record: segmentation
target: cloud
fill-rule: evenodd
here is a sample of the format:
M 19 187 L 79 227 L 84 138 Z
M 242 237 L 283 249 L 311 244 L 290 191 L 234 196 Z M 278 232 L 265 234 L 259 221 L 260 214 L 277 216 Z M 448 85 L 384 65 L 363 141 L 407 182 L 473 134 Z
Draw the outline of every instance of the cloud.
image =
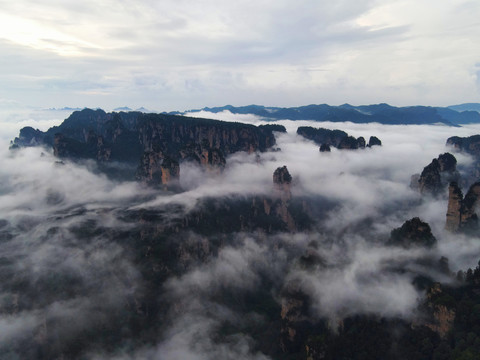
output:
M 299 288 L 311 297 L 312 311 L 315 316 L 329 319 L 334 325 L 336 321 L 357 314 L 372 314 L 385 317 L 413 318 L 418 300 L 423 295 L 411 284 L 415 273 L 400 274 L 390 271 L 397 266 L 402 269 L 405 265 L 404 261 L 412 262 L 425 256 L 425 252 L 420 250 L 408 250 L 387 248 L 377 245 L 373 245 L 371 241 L 350 235 L 350 238 L 344 238 L 341 246 L 335 245 L 331 248 L 321 246 L 318 250 L 322 258 L 327 262 L 327 266 L 311 270 L 296 269 L 290 273 L 287 282 L 291 282 L 295 287 Z
M 171 327 L 166 331 L 165 340 L 160 343 L 157 349 L 158 354 L 167 359 L 174 359 L 180 357 L 188 359 L 206 359 L 218 356 L 226 358 L 267 359 L 264 355 L 252 353 L 251 349 L 254 344 L 253 339 L 240 334 L 223 336 L 219 343 L 213 341 L 222 326 L 229 322 L 230 326 L 243 328 L 248 322 L 255 321 L 255 314 L 248 313 L 244 314 L 238 312 L 228 304 L 220 300 L 222 296 L 238 296 L 239 305 L 242 301 L 244 291 L 256 292 L 261 283 L 261 274 L 277 274 L 279 263 L 286 261 L 284 252 L 270 253 L 266 247 L 258 244 L 254 239 L 239 239 L 239 246 L 228 246 L 221 250 L 218 257 L 179 278 L 170 279 L 167 283 L 164 298 L 169 299 L 178 312 L 172 309 L 173 318 Z M 274 260 L 268 263 L 267 259 Z
M 395 104 L 449 104 L 457 102 L 476 101 L 478 89 L 472 75 L 478 59 L 474 45 L 479 33 L 477 18 L 479 9 L 473 3 L 439 4 L 427 1 L 420 6 L 414 1 L 344 1 L 333 3 L 327 1 L 294 3 L 286 0 L 235 4 L 206 0 L 194 5 L 181 1 L 132 1 L 72 4 L 60 4 L 56 1 L 35 2 L 24 0 L 12 4 L 3 1 L 0 16 L 5 27 L 0 44 L 2 53 L 0 77 L 4 85 L 0 96 L 11 96 L 20 101 L 33 104 L 61 107 L 65 105 L 115 108 L 126 104 L 133 108 L 143 106 L 159 110 L 177 110 L 208 105 L 261 103 L 282 106 L 326 102 L 335 104 L 347 102 L 356 103 L 391 102 Z M 145 86 L 139 78 L 158 79 L 153 86 Z M 36 77 L 19 80 L 26 73 Z M 98 98 L 98 88 L 103 88 L 102 99 Z M 321 68 L 327 71 L 311 72 L 311 68 Z M 49 87 L 56 79 L 58 88 Z
M 223 174 L 208 173 L 191 163 L 181 163 L 181 184 L 186 191 L 174 194 L 144 188 L 137 183 L 114 181 L 98 173 L 93 162 L 56 164 L 53 155 L 46 149 L 32 148 L 9 152 L 7 137 L 0 148 L 0 271 L 3 277 L 0 286 L 0 328 L 5 340 L 0 346 L 12 354 L 43 348 L 57 354 L 65 352 L 74 339 L 83 339 L 75 353 L 96 359 L 172 359 L 181 357 L 187 359 L 227 358 L 266 359 L 261 336 L 268 336 L 270 321 L 279 321 L 282 300 L 291 284 L 303 291 L 310 301 L 309 313 L 314 321 L 329 319 L 332 323 L 353 313 L 412 319 L 423 293 L 411 283 L 418 274 L 430 276 L 435 280 L 448 281 L 447 277 L 419 260 L 427 259 L 434 264 L 442 255 L 449 258 L 452 271 L 475 266 L 480 256 L 478 241 L 465 236 L 453 236 L 444 230 L 446 199 L 423 199 L 409 188 L 410 176 L 421 171 L 431 160 L 447 150 L 444 143 L 450 135 L 466 136 L 480 132 L 478 124 L 455 128 L 443 126 L 388 126 L 376 124 L 322 123 L 283 120 L 277 121 L 288 129 L 288 134 L 277 134 L 277 145 L 282 151 L 255 154 L 237 153 L 228 157 Z M 169 233 L 161 229 L 171 217 L 182 218 L 207 198 L 267 196 L 271 193 L 273 171 L 285 164 L 293 177 L 293 197 L 328 203 L 331 210 L 321 218 L 314 218 L 314 228 L 304 233 L 267 235 L 261 232 L 233 234 L 198 235 L 188 230 Z M 357 137 L 375 135 L 382 140 L 383 146 L 363 150 L 320 153 L 317 145 L 296 135 L 296 127 L 305 125 L 341 129 Z M 398 249 L 384 246 L 390 231 L 416 215 L 429 222 L 439 245 L 432 249 Z M 192 115 L 258 124 L 267 123 L 256 116 L 198 113 Z M 36 109 L 24 120 L 43 127 L 56 120 L 52 111 L 39 120 Z M 161 214 L 153 221 L 143 228 L 135 221 L 142 214 Z M 311 254 L 319 261 L 306 268 L 300 258 Z M 468 164 L 471 158 L 455 153 L 460 164 Z M 17 126 L 15 115 L 0 124 Z M 179 210 L 172 214 L 167 205 L 180 204 Z M 90 334 L 103 334 L 101 329 L 107 329 L 110 339 Z

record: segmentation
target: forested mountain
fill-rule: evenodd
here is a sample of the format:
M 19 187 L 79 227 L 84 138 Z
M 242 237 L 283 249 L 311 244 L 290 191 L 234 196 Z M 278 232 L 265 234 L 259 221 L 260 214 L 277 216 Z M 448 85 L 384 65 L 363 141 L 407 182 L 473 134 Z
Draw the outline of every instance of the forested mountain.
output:
M 252 114 L 268 119 L 273 119 L 308 120 L 338 122 L 349 121 L 355 123 L 367 123 L 374 122 L 382 124 L 398 125 L 417 124 L 432 124 L 441 123 L 452 126 L 471 123 L 480 123 L 480 117 L 478 104 L 471 104 L 471 106 L 462 105 L 446 107 L 433 107 L 421 106 L 397 107 L 382 103 L 383 104 L 355 106 L 347 104 L 337 106 L 333 106 L 325 104 L 284 108 L 278 107 L 267 107 L 259 105 L 252 105 L 236 107 L 229 105 L 211 108 L 207 107 L 200 110 L 190 110 L 189 112 L 198 112 L 202 110 L 207 112 L 218 113 L 224 111 L 229 111 L 234 114 Z

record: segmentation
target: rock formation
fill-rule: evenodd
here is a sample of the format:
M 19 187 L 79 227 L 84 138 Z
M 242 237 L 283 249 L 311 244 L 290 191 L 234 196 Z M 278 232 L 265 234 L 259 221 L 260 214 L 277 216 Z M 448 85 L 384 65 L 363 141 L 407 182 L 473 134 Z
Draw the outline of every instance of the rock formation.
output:
M 346 136 L 348 137 L 344 137 L 340 142 L 338 146 L 339 149 L 347 149 L 352 150 L 357 149 L 360 147 L 356 138 L 352 136 Z
M 331 152 L 331 149 L 329 145 L 327 144 L 322 144 L 319 149 L 320 152 Z
M 152 151 L 143 153 L 141 163 L 137 171 L 136 178 L 141 181 L 149 185 L 163 185 L 164 188 L 174 180 L 178 180 L 180 174 L 180 170 L 178 162 L 168 157 L 163 156 L 162 152 L 156 152 Z
M 449 186 L 449 196 L 447 212 L 446 217 L 446 223 L 445 227 L 447 231 L 455 232 L 459 229 L 461 221 L 462 207 L 463 199 L 463 195 L 461 190 L 458 186 L 456 182 L 452 182 Z
M 453 146 L 456 150 L 466 152 L 476 157 L 480 157 L 480 135 L 475 135 L 468 137 L 460 137 L 456 136 L 448 138 L 446 142 L 447 145 Z
M 475 230 L 478 226 L 478 218 L 476 213 L 476 209 L 478 205 L 478 201 L 480 197 L 480 182 L 477 182 L 470 187 L 463 201 L 463 210 L 461 218 L 461 223 L 463 228 L 467 231 L 471 230 Z
M 423 194 L 437 195 L 442 192 L 443 187 L 442 185 L 440 171 L 440 165 L 437 159 L 433 159 L 431 163 L 424 168 L 418 180 L 419 184 L 419 191 Z
M 350 136 L 345 132 L 341 130 L 333 130 L 322 128 L 316 128 L 305 126 L 297 128 L 297 134 L 315 142 L 317 144 L 321 146 L 320 151 L 329 151 L 321 148 L 327 149 L 326 146 L 332 146 L 341 149 L 364 149 L 366 146 L 365 138 L 361 136 L 357 138 Z M 377 145 L 381 145 L 381 141 L 375 137 L 370 137 L 369 146 Z
M 343 138 L 349 136 L 346 132 L 339 130 L 333 130 L 322 128 L 316 128 L 305 126 L 297 128 L 297 134 L 302 136 L 308 139 L 313 141 L 319 145 L 325 144 L 331 146 L 338 147 L 338 146 Z
M 449 152 L 439 155 L 438 160 L 440 167 L 440 172 L 444 173 L 445 172 L 452 174 L 456 171 L 456 167 L 457 161 L 455 157 L 451 154 Z
M 378 146 L 382 146 L 382 144 L 381 140 L 374 136 L 371 136 L 368 143 L 368 147 Z
M 473 157 L 473 163 L 460 169 L 462 173 L 462 177 L 460 185 L 464 188 L 477 181 L 480 179 L 480 135 L 475 135 L 468 137 L 460 137 L 456 136 L 448 138 L 446 142 L 447 146 L 451 146 L 456 151 L 463 152 L 468 154 Z
M 292 177 L 289 172 L 286 166 L 284 166 L 276 169 L 273 174 L 273 180 L 274 188 L 285 196 L 289 199 L 291 196 L 291 187 Z
M 85 109 L 75 112 L 59 126 L 50 129 L 44 132 L 28 127 L 21 130 L 19 136 L 13 141 L 12 148 L 26 146 L 43 145 L 52 147 L 56 157 L 75 159 L 93 159 L 99 162 L 112 162 L 127 163 L 131 169 L 137 168 L 136 172 L 132 171 L 129 176 L 152 184 L 156 182 L 163 185 L 170 179 L 175 179 L 179 176 L 178 165 L 181 161 L 193 161 L 210 170 L 219 171 L 225 166 L 225 157 L 237 151 L 254 152 L 263 152 L 275 144 L 274 132 L 286 132 L 282 125 L 273 124 L 256 127 L 252 125 L 161 114 L 145 114 L 140 112 L 116 113 L 107 113 L 102 110 Z
M 180 156 L 182 160 L 188 160 L 196 162 L 203 166 L 206 169 L 210 171 L 222 171 L 226 164 L 226 160 L 224 154 L 222 150 L 218 148 L 212 148 L 207 140 L 203 140 L 200 144 L 190 144 L 180 151 Z
M 443 194 L 446 188 L 448 183 L 459 180 L 459 174 L 456 168 L 456 159 L 451 153 L 445 153 L 440 155 L 437 159 L 433 159 L 431 163 L 425 167 L 420 175 L 413 175 L 411 181 L 411 188 L 419 190 L 421 194 L 425 195 L 438 196 Z
M 428 290 L 427 295 L 426 304 L 431 314 L 431 321 L 424 324 L 426 326 L 438 334 L 441 338 L 445 338 L 447 334 L 453 327 L 456 314 L 455 309 L 449 308 L 449 299 L 454 299 L 444 293 L 442 287 L 439 283 L 436 283 Z
M 14 148 L 22 147 L 37 146 L 43 144 L 43 140 L 44 134 L 42 131 L 34 129 L 31 127 L 25 127 L 20 130 L 19 136 L 11 142 L 11 149 L 16 149 Z
M 362 137 L 357 138 L 358 149 L 359 148 L 364 148 L 366 147 L 366 143 L 365 138 L 361 136 Z
M 291 197 L 291 188 L 292 178 L 286 166 L 276 168 L 273 175 L 274 195 L 271 205 L 268 200 L 265 204 L 265 211 L 267 212 L 268 207 L 268 212 L 273 211 L 287 226 L 290 231 L 294 231 L 296 228 L 295 221 L 290 212 L 289 208 Z
M 464 198 L 461 190 L 456 182 L 452 182 L 449 187 L 449 197 L 446 218 L 446 224 L 445 226 L 446 230 L 453 232 L 470 232 L 478 229 L 478 217 L 476 213 L 476 209 L 480 195 L 480 181 L 472 185 Z
M 280 347 L 284 353 L 296 352 L 300 350 L 301 347 L 306 334 L 309 326 L 309 320 L 307 315 L 308 311 L 308 297 L 300 290 L 296 284 L 291 283 L 286 286 L 281 303 L 281 314 Z
M 436 239 L 433 235 L 430 228 L 429 224 L 422 221 L 417 217 L 411 218 L 413 219 L 407 221 L 399 228 L 392 230 L 388 244 L 394 246 L 400 246 L 405 248 L 409 248 L 413 246 L 430 247 L 436 244 Z

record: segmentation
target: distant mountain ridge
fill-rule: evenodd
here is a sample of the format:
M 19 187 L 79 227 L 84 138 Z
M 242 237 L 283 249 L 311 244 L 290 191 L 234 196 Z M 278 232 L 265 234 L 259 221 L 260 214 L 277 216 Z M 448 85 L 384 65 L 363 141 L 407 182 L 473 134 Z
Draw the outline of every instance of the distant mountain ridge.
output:
M 327 104 L 311 105 L 284 108 L 280 107 L 267 107 L 260 105 L 250 105 L 237 107 L 230 105 L 219 107 L 206 108 L 186 111 L 192 113 L 203 111 L 219 113 L 227 110 L 234 114 L 253 114 L 268 119 L 281 120 L 279 119 L 324 121 L 335 122 L 342 122 L 347 121 L 355 123 L 368 123 L 375 122 L 390 125 L 399 125 L 444 124 L 450 126 L 458 126 L 462 124 L 480 123 L 480 112 L 470 110 L 480 108 L 480 104 L 471 104 L 455 105 L 448 107 L 413 106 L 405 107 L 397 107 L 382 103 L 380 104 L 355 106 L 348 104 L 333 106 Z M 170 114 L 184 114 L 179 112 L 173 112 Z
M 459 112 L 466 111 L 473 111 L 480 112 L 480 103 L 465 103 L 461 104 L 448 106 L 448 108 Z

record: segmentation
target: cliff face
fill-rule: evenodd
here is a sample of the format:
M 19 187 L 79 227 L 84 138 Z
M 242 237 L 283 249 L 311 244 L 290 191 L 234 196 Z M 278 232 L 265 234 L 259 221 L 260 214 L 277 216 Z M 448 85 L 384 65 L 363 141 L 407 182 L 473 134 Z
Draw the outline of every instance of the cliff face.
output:
M 193 161 L 202 165 L 205 169 L 209 170 L 222 171 L 226 164 L 224 153 L 221 149 L 213 148 L 209 145 L 208 141 L 204 140 L 201 144 L 189 144 L 183 148 L 180 152 L 180 159 L 185 160 Z
M 221 149 L 226 155 L 240 151 L 244 151 L 249 153 L 257 151 L 264 151 L 275 144 L 275 139 L 271 130 L 267 127 L 260 128 L 252 125 L 236 123 L 232 123 L 203 119 L 198 119 L 158 114 L 143 114 L 139 116 L 137 128 L 140 140 L 144 150 L 152 150 L 157 147 L 169 153 L 178 153 L 187 145 L 192 144 L 196 144 L 213 149 Z
M 113 161 L 137 165 L 137 171 L 130 174 L 130 177 L 151 184 L 166 185 L 170 180 L 179 178 L 178 164 L 182 161 L 194 161 L 209 170 L 220 171 L 225 165 L 227 155 L 240 151 L 250 153 L 258 151 L 263 152 L 275 144 L 274 131 L 284 132 L 285 128 L 280 125 L 268 125 L 256 127 L 252 125 L 161 114 L 144 114 L 139 112 L 119 113 L 107 113 L 101 110 L 86 109 L 74 113 L 59 126 L 43 132 L 29 128 L 22 129 L 18 138 L 13 141 L 12 147 L 42 145 L 51 146 L 56 157 L 78 159 L 93 159 L 99 162 L 109 162 Z
M 466 152 L 474 156 L 479 157 L 480 155 L 480 135 L 475 135 L 468 137 L 460 137 L 456 136 L 448 138 L 446 144 L 452 146 L 457 150 Z
M 458 186 L 456 182 L 451 182 L 449 188 L 449 196 L 447 212 L 446 217 L 446 224 L 445 229 L 455 233 L 460 227 L 462 210 L 463 196 L 461 189 Z
M 449 187 L 449 198 L 447 211 L 445 228 L 452 232 L 469 232 L 478 229 L 478 217 L 476 213 L 476 210 L 480 196 L 480 181 L 472 185 L 464 198 L 460 189 L 456 182 L 452 182 Z
M 413 175 L 411 182 L 411 189 L 417 189 L 424 195 L 439 196 L 443 194 L 447 186 L 447 184 L 453 181 L 458 181 L 459 177 L 459 174 L 456 168 L 457 161 L 455 157 L 449 153 L 440 154 L 437 159 L 433 159 L 431 163 L 425 167 L 420 175 Z
M 437 159 L 433 159 L 431 163 L 424 168 L 422 172 L 418 181 L 419 183 L 419 189 L 422 194 L 426 194 L 437 195 L 442 191 L 442 185 L 440 171 L 440 167 L 439 163 Z
M 296 228 L 295 221 L 289 209 L 290 202 L 291 198 L 291 187 L 292 177 L 289 172 L 286 166 L 284 166 L 276 169 L 273 175 L 274 193 L 274 197 L 271 202 L 267 205 L 270 212 L 272 208 L 274 212 L 287 226 L 290 231 L 294 231 Z
M 480 181 L 471 186 L 465 197 L 463 201 L 463 209 L 461 219 L 461 225 L 466 231 L 475 230 L 478 226 L 478 217 L 476 213 L 476 210 L 480 196 Z
M 140 180 L 150 185 L 161 185 L 165 186 L 172 183 L 173 180 L 178 180 L 180 174 L 180 170 L 178 162 L 169 158 L 164 156 L 161 152 L 156 152 L 153 151 L 149 152 L 144 152 L 142 158 L 141 162 L 136 175 L 137 180 Z
M 20 130 L 19 136 L 12 141 L 11 149 L 13 148 L 23 147 L 36 146 L 40 145 L 44 143 L 44 133 L 31 127 L 25 127 Z
M 461 186 L 465 188 L 480 178 L 480 135 L 475 135 L 468 137 L 460 137 L 456 136 L 448 138 L 446 144 L 448 146 L 450 146 L 456 151 L 467 153 L 473 157 L 473 163 L 466 168 L 462 169 L 462 179 Z
M 436 283 L 428 290 L 427 294 L 426 305 L 431 314 L 431 320 L 425 323 L 426 326 L 438 334 L 443 339 L 453 327 L 456 314 L 455 309 L 449 308 L 448 304 L 445 300 L 445 294 L 440 284 Z
M 309 331 L 308 310 L 308 297 L 293 284 L 290 284 L 285 288 L 281 303 L 281 313 L 280 348 L 285 353 L 294 353 L 300 350 Z
M 278 128 L 266 127 L 257 127 L 245 124 L 231 123 L 202 119 L 195 119 L 153 114 L 146 114 L 139 117 L 137 127 L 139 139 L 144 152 L 149 153 L 154 152 L 170 159 L 176 163 L 175 167 L 168 170 L 172 178 L 179 178 L 178 163 L 182 161 L 193 161 L 203 166 L 208 171 L 222 171 L 226 164 L 226 156 L 235 152 L 242 151 L 249 153 L 260 151 L 265 151 L 276 143 L 272 130 Z M 142 174 L 148 174 L 149 168 L 142 168 L 144 161 L 137 171 L 137 179 L 152 182 L 150 177 L 143 178 Z M 166 184 L 168 176 L 163 176 L 162 185 Z M 163 169 L 161 173 L 165 174 L 167 170 Z

